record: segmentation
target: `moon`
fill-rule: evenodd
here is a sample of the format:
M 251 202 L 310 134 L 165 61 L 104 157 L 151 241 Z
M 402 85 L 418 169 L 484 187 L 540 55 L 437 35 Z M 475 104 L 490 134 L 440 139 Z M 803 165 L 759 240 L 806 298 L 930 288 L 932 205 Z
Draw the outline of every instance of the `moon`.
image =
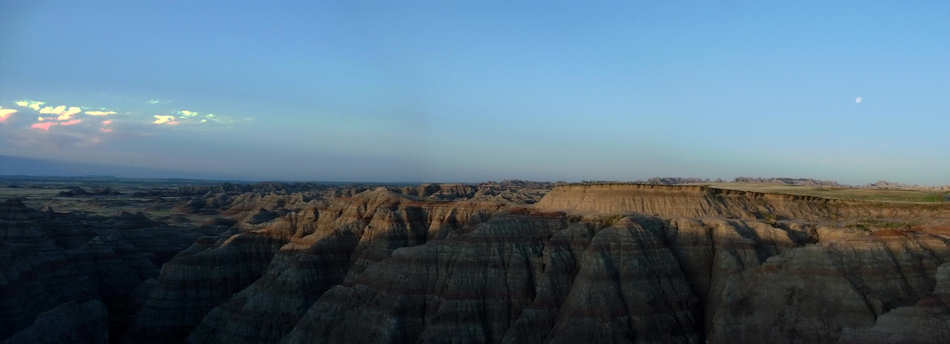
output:
M 860 97 L 861 96 L 855 98 L 855 103 L 859 104 L 862 103 L 863 99 L 864 98 Z

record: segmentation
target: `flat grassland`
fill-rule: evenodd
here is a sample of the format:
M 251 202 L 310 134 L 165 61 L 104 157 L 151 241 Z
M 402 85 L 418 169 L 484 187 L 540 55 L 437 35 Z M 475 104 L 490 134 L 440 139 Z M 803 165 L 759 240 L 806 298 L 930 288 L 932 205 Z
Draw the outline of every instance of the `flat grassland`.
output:
M 704 185 L 716 188 L 758 192 L 813 196 L 834 199 L 913 203 L 950 203 L 950 192 L 912 189 L 882 189 L 851 187 L 811 186 L 802 186 L 781 184 L 739 183 L 729 182 L 725 183 L 702 183 L 696 185 Z

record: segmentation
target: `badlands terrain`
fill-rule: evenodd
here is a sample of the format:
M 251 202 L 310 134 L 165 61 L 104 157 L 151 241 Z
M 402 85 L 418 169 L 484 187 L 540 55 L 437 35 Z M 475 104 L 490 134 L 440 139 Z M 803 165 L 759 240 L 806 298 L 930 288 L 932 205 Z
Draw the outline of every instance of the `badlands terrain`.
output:
M 692 181 L 665 183 L 543 183 L 512 181 L 475 184 L 388 185 L 305 183 L 220 183 L 180 180 L 128 180 L 105 178 L 0 179 L 0 343 L 627 343 L 950 343 L 950 198 L 945 190 L 895 186 L 854 188 L 822 183 L 801 183 L 778 180 Z

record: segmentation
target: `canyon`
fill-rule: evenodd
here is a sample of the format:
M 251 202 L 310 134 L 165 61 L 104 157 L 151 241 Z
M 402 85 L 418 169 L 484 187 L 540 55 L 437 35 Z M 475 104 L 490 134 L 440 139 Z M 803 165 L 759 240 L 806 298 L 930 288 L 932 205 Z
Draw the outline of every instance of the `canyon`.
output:
M 69 193 L 30 198 L 8 197 L 0 207 L 0 340 L 6 343 L 62 342 L 133 343 L 560 343 L 594 342 L 749 343 L 944 343 L 950 339 L 950 203 L 884 202 L 737 190 L 698 185 L 665 185 L 606 183 L 557 184 L 513 181 L 475 184 L 369 185 L 306 185 L 272 184 L 195 186 L 127 191 L 87 192 L 71 187 Z M 78 210 L 78 204 L 99 205 L 98 210 Z M 114 215 L 100 211 L 122 208 Z

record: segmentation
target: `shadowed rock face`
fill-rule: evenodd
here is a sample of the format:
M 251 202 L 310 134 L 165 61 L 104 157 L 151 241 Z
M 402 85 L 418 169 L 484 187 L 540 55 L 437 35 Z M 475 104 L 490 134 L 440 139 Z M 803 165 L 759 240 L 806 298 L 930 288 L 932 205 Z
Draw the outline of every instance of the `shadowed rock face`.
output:
M 56 335 L 46 329 L 68 314 L 82 314 L 81 309 L 104 307 L 102 319 L 106 322 L 106 328 L 115 333 L 123 332 L 135 311 L 135 292 L 145 280 L 158 274 L 158 267 L 174 254 L 189 245 L 199 233 L 160 226 L 141 215 L 123 214 L 112 218 L 36 211 L 15 200 L 7 200 L 0 205 L 0 278 L 0 338 L 12 337 L 21 342 L 46 340 L 35 336 Z M 81 319 L 71 319 L 62 326 L 85 326 Z M 106 334 L 95 338 L 109 338 Z
M 844 343 L 905 342 L 938 343 L 950 338 L 950 262 L 950 210 L 947 206 L 843 201 L 682 186 L 609 185 L 570 185 L 555 188 L 534 205 L 533 196 L 517 196 L 517 186 L 424 185 L 416 188 L 378 188 L 361 192 L 333 191 L 319 202 L 304 201 L 299 195 L 235 195 L 220 209 L 237 220 L 237 226 L 220 235 L 200 237 L 162 266 L 160 274 L 144 265 L 110 273 L 120 275 L 150 271 L 133 281 L 126 308 L 137 310 L 127 332 L 110 340 L 131 342 L 348 343 L 456 342 L 461 343 L 675 342 L 680 343 L 787 342 Z M 21 320 L 7 333 L 33 333 L 45 323 L 39 314 L 71 314 L 53 307 L 81 297 L 69 296 L 27 314 L 10 316 L 21 305 L 8 305 L 0 315 Z M 46 215 L 32 210 L 0 211 L 12 225 L 7 236 L 28 243 L 21 227 Z M 56 247 L 75 247 L 103 241 L 81 231 L 56 231 Z M 100 290 L 77 283 L 77 290 Z
M 936 286 L 931 294 L 919 299 L 912 306 L 899 307 L 880 315 L 872 327 L 848 329 L 841 336 L 839 343 L 943 343 L 950 342 L 950 287 L 950 264 L 945 263 L 940 266 L 936 275 Z
M 834 202 L 820 199 L 753 194 L 727 194 L 701 189 L 665 188 L 644 193 L 641 186 L 612 186 L 602 202 L 595 187 L 575 194 L 570 190 L 555 189 L 536 206 L 547 213 L 522 216 L 498 215 L 462 236 L 393 252 L 392 256 L 324 293 L 281 341 L 289 343 L 368 342 L 495 342 L 518 343 L 585 342 L 758 342 L 765 337 L 778 341 L 836 342 L 844 329 L 872 326 L 880 315 L 902 305 L 912 304 L 933 290 L 937 268 L 950 254 L 944 234 L 929 225 L 901 229 L 853 228 L 851 222 L 870 218 L 900 220 L 902 215 L 926 212 L 934 223 L 947 220 L 946 208 L 918 209 Z M 774 214 L 787 216 L 808 213 L 804 220 L 779 220 Z M 551 216 L 557 210 L 596 217 Z M 575 205 L 571 199 L 584 199 L 595 204 Z
M 304 313 L 323 292 L 346 279 L 359 274 L 369 266 L 388 257 L 395 248 L 425 244 L 430 239 L 446 237 L 464 229 L 467 224 L 480 221 L 505 206 L 495 203 L 446 202 L 418 202 L 384 189 L 376 189 L 351 198 L 338 199 L 325 209 L 315 211 L 317 215 L 305 221 L 294 220 L 285 233 L 289 240 L 274 256 L 264 274 L 252 284 L 209 312 L 188 338 L 192 342 L 276 342 L 289 332 Z
M 55 343 L 98 343 L 103 344 L 108 343 L 109 325 L 107 308 L 100 300 L 90 300 L 83 302 L 71 301 L 58 306 L 53 309 L 39 315 L 31 326 L 16 333 L 5 342 L 12 344 Z

